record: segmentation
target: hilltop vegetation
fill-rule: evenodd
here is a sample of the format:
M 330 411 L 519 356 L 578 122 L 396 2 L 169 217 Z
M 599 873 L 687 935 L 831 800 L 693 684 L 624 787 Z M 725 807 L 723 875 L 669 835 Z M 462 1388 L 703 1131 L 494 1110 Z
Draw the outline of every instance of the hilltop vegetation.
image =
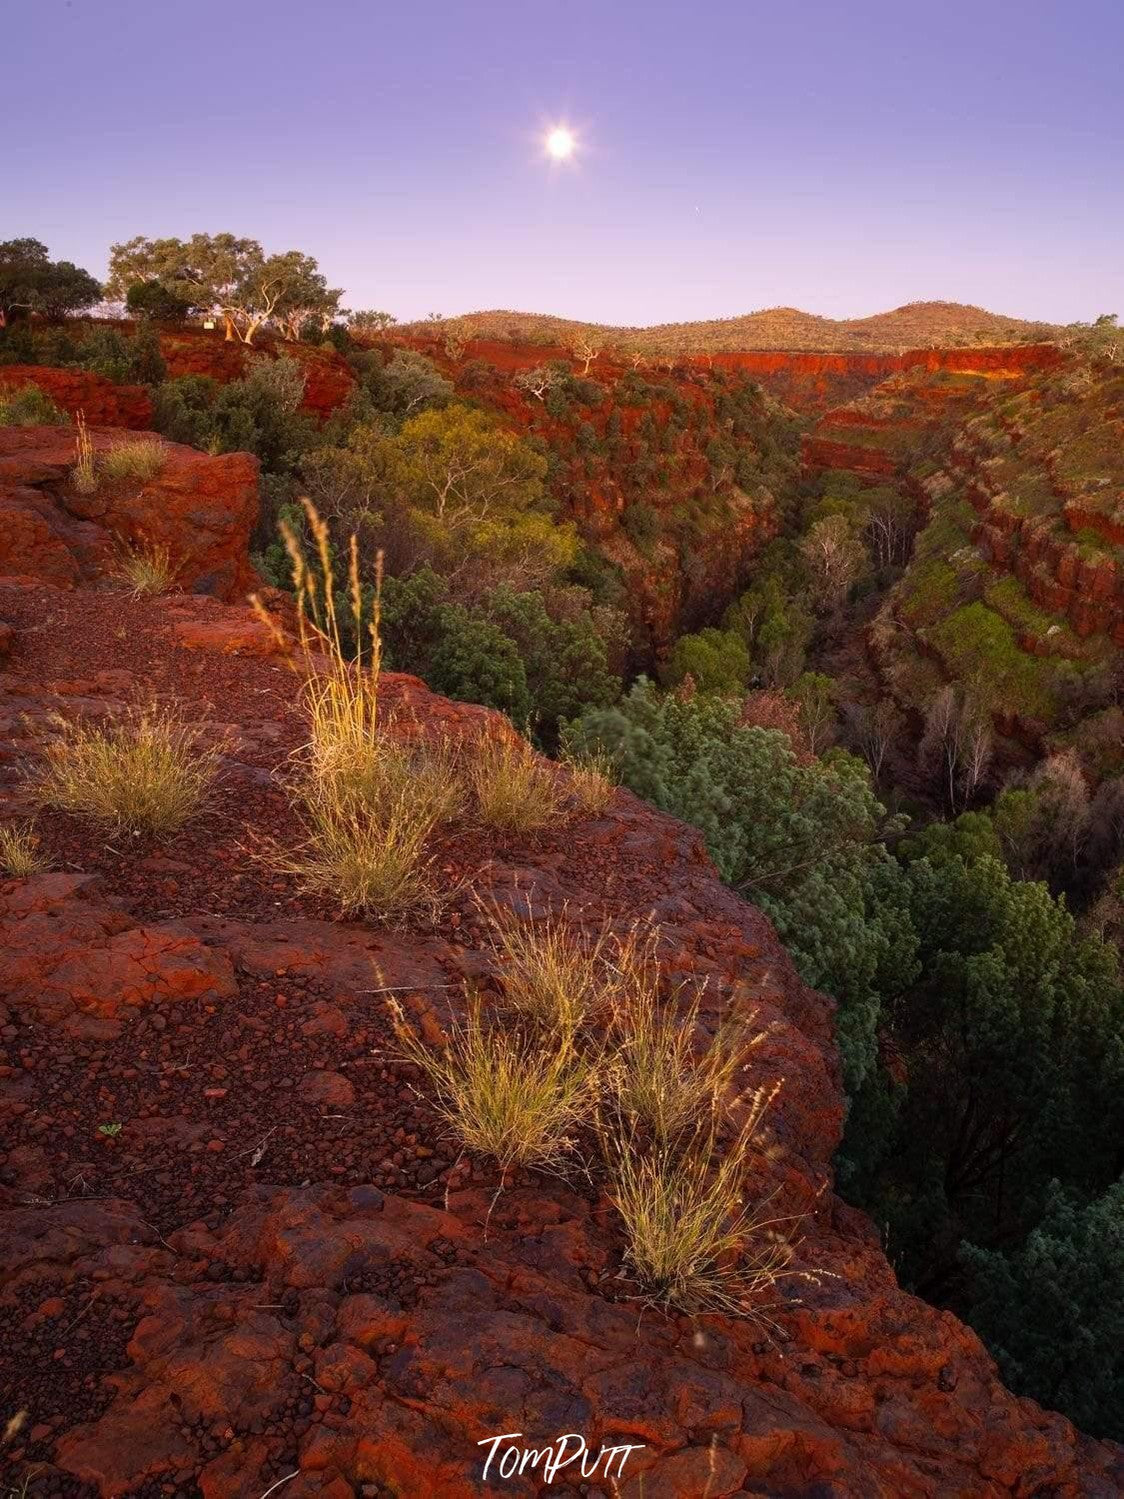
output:
M 449 320 L 464 336 L 569 346 L 589 339 L 621 351 L 657 355 L 777 350 L 799 352 L 899 352 L 910 349 L 1033 341 L 1049 338 L 1059 331 L 1049 324 L 1008 317 L 964 304 L 937 301 L 911 303 L 891 311 L 857 319 L 833 319 L 786 307 L 765 309 L 736 317 L 640 327 L 620 327 L 535 314 L 496 310 L 463 314 Z M 403 333 L 425 333 L 429 323 L 402 324 Z

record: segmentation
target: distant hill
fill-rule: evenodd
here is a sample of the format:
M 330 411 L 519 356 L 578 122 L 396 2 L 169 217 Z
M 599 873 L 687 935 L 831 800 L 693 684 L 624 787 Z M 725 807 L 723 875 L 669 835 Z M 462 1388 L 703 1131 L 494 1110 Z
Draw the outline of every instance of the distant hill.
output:
M 663 324 L 645 328 L 618 327 L 531 313 L 498 310 L 469 313 L 451 320 L 465 335 L 489 339 L 515 339 L 540 344 L 565 344 L 589 332 L 619 348 L 650 353 L 710 353 L 761 350 L 816 352 L 900 352 L 908 349 L 1019 342 L 1048 339 L 1058 331 L 1053 325 L 1008 317 L 966 304 L 931 301 L 913 303 L 862 319 L 836 320 L 789 308 L 771 308 L 728 319 Z M 433 324 L 420 323 L 403 326 L 404 332 L 422 332 Z

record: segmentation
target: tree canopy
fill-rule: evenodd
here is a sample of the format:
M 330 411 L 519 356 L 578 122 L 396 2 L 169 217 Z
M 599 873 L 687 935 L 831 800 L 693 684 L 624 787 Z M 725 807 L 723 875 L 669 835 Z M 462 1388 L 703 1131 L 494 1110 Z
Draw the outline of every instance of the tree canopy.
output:
M 68 261 L 51 261 L 46 245 L 34 238 L 26 237 L 0 242 L 0 327 L 6 327 L 19 318 L 35 313 L 54 319 L 91 307 L 102 298 L 102 285 L 87 272 Z
M 225 233 L 213 235 L 198 233 L 186 241 L 174 237 L 155 239 L 139 236 L 111 247 L 108 294 L 123 298 L 138 297 L 137 287 L 157 285 L 171 298 L 222 319 L 227 337 L 250 344 L 263 325 L 275 326 L 288 338 L 297 339 L 307 322 L 329 320 L 338 309 L 341 290 L 328 288 L 314 258 L 295 250 L 267 256 L 258 241 Z

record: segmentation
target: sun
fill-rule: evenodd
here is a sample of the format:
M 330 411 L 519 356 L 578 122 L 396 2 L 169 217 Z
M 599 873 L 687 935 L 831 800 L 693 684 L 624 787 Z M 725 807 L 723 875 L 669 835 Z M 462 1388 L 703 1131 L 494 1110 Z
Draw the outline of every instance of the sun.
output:
M 566 160 L 573 155 L 576 147 L 576 140 L 572 131 L 564 126 L 558 126 L 551 129 L 546 136 L 545 147 L 549 156 L 558 161 Z

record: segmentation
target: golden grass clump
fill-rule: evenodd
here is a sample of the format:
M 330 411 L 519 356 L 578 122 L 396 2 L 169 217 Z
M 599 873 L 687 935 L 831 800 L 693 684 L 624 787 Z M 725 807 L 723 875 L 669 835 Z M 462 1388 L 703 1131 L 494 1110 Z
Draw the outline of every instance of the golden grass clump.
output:
M 334 794 L 330 784 L 310 782 L 301 799 L 300 817 L 306 837 L 290 851 L 275 849 L 274 863 L 296 876 L 305 891 L 333 899 L 344 914 L 373 912 L 392 920 L 415 914 L 433 913 L 440 903 L 438 885 L 424 847 L 432 825 L 406 798 L 373 812 L 360 804 Z
M 719 1312 L 767 1320 L 767 1294 L 785 1277 L 817 1280 L 811 1271 L 793 1269 L 795 1253 L 786 1220 L 769 1215 L 769 1196 L 754 1195 L 754 1172 L 768 1160 L 762 1121 L 781 1084 L 739 1097 L 733 1084 L 749 1043 L 728 1029 L 699 1048 L 699 1001 L 684 1004 L 681 989 L 664 996 L 656 950 L 658 931 L 643 938 L 637 929 L 620 942 L 607 929 L 590 938 L 557 920 L 522 922 L 493 912 L 493 945 L 505 960 L 499 974 L 505 998 L 488 1017 L 478 996 L 442 1046 L 423 1040 L 394 1000 L 390 1006 L 401 1055 L 419 1067 L 433 1088 L 437 1109 L 463 1150 L 496 1159 L 504 1176 L 514 1166 L 559 1168 L 583 1138 L 597 1146 L 586 1168 L 599 1170 L 623 1229 L 625 1261 L 643 1299 L 688 1313 Z
M 471 1003 L 465 1020 L 453 1028 L 445 1047 L 434 1049 L 408 1023 L 400 1006 L 391 1002 L 394 1024 L 403 1057 L 417 1065 L 433 1087 L 436 1104 L 452 1135 L 465 1150 L 495 1159 L 504 1173 L 516 1167 L 550 1167 L 559 1165 L 573 1147 L 575 1133 L 591 1115 L 596 1072 L 576 1049 L 571 1035 L 555 1035 L 544 1040 L 504 1025 L 487 1023 L 478 1003 Z
M 527 741 L 514 735 L 494 736 L 483 734 L 473 747 L 468 762 L 468 773 L 479 818 L 485 826 L 499 832 L 524 833 L 539 831 L 558 822 L 563 814 L 563 797 L 558 778 L 552 768 L 536 754 Z
M 94 451 L 83 411 L 77 413 L 76 452 L 76 461 L 72 471 L 72 480 L 77 491 L 82 494 L 90 494 L 96 490 L 98 481 L 94 463 Z
M 142 437 L 134 439 L 127 439 L 113 444 L 101 457 L 98 465 L 100 476 L 110 481 L 131 480 L 148 481 L 161 472 L 167 461 L 167 450 L 164 441 L 158 437 Z
M 458 816 L 465 798 L 455 760 L 447 745 L 420 738 L 410 741 L 393 736 L 380 719 L 381 642 L 379 633 L 381 557 L 377 560 L 375 589 L 366 598 L 360 579 L 356 538 L 351 537 L 345 603 L 340 605 L 328 526 L 308 500 L 303 504 L 315 555 L 311 565 L 293 528 L 282 524 L 282 533 L 292 567 L 298 610 L 302 700 L 308 724 L 308 741 L 298 753 L 289 792 L 304 837 L 284 845 L 269 843 L 266 856 L 274 866 L 293 875 L 306 891 L 333 899 L 344 914 L 370 913 L 395 921 L 415 914 L 432 918 L 446 897 L 426 844 L 435 827 Z M 345 627 L 350 614 L 351 640 Z
M 38 790 L 44 803 L 88 818 L 114 831 L 173 833 L 200 810 L 206 800 L 218 773 L 221 749 L 203 744 L 200 730 L 184 722 L 176 710 L 150 706 L 129 710 L 101 725 L 57 719 L 58 736 L 48 747 Z
M 172 562 L 169 548 L 163 545 L 139 543 L 121 549 L 110 575 L 116 580 L 126 585 L 134 597 L 154 596 L 166 593 L 171 588 L 177 569 Z
M 612 801 L 617 787 L 616 767 L 611 756 L 602 750 L 581 754 L 565 753 L 562 762 L 567 772 L 570 793 L 581 811 L 596 816 L 602 814 Z
M 312 774 L 320 788 L 330 787 L 335 798 L 378 813 L 380 808 L 396 805 L 411 808 L 419 821 L 431 827 L 455 820 L 465 809 L 466 793 L 455 757 L 447 742 L 420 738 L 405 741 L 383 729 L 370 747 L 370 752 L 357 756 L 351 763 L 342 755 Z
M 619 945 L 611 1031 L 614 1047 L 606 1087 L 623 1132 L 637 1134 L 661 1146 L 673 1142 L 686 1131 L 699 1129 L 708 1115 L 713 1118 L 726 1109 L 737 1069 L 746 1052 L 761 1039 L 761 1033 L 750 1035 L 747 1027 L 722 1026 L 700 1051 L 698 1044 L 700 993 L 689 1000 L 680 985 L 664 998 L 654 936 L 643 938 L 636 929 Z
M 716 1118 L 680 1143 L 646 1148 L 643 1142 L 623 1136 L 614 1141 L 609 1163 L 608 1194 L 621 1219 L 626 1239 L 626 1258 L 637 1279 L 654 1301 L 689 1312 L 711 1311 L 760 1317 L 765 1309 L 761 1300 L 782 1277 L 796 1273 L 791 1268 L 794 1252 L 789 1234 L 782 1232 L 783 1220 L 769 1216 L 768 1199 L 755 1207 L 747 1205 L 749 1166 L 764 1114 L 780 1086 L 754 1094 L 744 1124 L 733 1141 L 723 1143 Z
M 593 935 L 572 928 L 563 917 L 520 921 L 513 913 L 496 910 L 490 913 L 492 924 L 491 944 L 500 961 L 499 973 L 506 1004 L 515 1015 L 543 1031 L 572 1035 L 596 1019 L 608 1017 L 614 978 L 611 962 L 612 945 L 605 929 Z
M 0 872 L 10 878 L 26 878 L 45 869 L 46 863 L 39 850 L 39 839 L 30 826 L 0 825 Z

